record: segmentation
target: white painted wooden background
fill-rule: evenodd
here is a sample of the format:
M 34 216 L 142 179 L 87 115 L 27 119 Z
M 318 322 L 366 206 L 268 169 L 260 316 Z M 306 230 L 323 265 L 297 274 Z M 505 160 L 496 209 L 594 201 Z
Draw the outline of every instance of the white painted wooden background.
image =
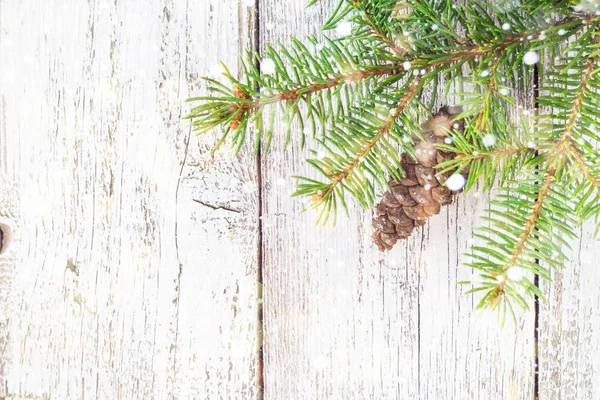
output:
M 205 90 L 198 76 L 219 74 L 218 59 L 235 69 L 241 49 L 316 32 L 334 1 L 306 10 L 306 0 L 258 0 L 258 12 L 250 0 L 0 0 L 0 214 L 15 226 L 15 245 L 0 261 L 0 399 L 534 399 L 538 389 L 540 399 L 600 399 L 600 247 L 587 226 L 574 247 L 573 262 L 551 283 L 541 283 L 549 301 L 520 316 L 517 324 L 500 329 L 492 315 L 473 312 L 475 300 L 456 282 L 470 278 L 472 272 L 459 264 L 488 197 L 462 197 L 405 244 L 382 256 L 370 243 L 370 213 L 355 209 L 334 228 L 314 226 L 315 214 L 299 214 L 304 204 L 288 196 L 294 188 L 287 175 L 307 172 L 302 153 L 293 145 L 284 153 L 282 141 L 276 136 L 271 156 L 257 161 L 248 149 L 237 157 L 225 150 L 212 157 L 208 153 L 217 133 L 199 138 L 191 134 L 189 122 L 180 120 L 190 108 L 183 100 Z

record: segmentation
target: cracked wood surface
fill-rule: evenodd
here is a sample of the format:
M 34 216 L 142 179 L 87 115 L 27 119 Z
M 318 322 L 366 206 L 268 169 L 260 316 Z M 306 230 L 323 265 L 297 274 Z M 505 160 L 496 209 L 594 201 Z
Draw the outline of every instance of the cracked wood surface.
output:
M 271 155 L 261 161 L 262 187 L 258 187 L 256 160 L 248 148 L 237 158 L 225 149 L 212 157 L 208 153 L 217 133 L 198 138 L 191 134 L 182 100 L 203 90 L 199 75 L 218 76 L 220 59 L 235 70 L 239 53 L 257 33 L 261 44 L 315 33 L 336 2 L 328 0 L 306 11 L 304 1 L 259 0 L 260 28 L 255 32 L 253 0 L 88 0 L 0 0 L 0 216 L 13 221 L 16 241 L 10 253 L 0 259 L 0 399 L 262 399 L 260 348 L 264 341 L 264 399 L 533 399 L 537 380 L 541 399 L 587 399 L 599 396 L 600 280 L 593 262 L 598 249 L 588 227 L 574 249 L 574 262 L 551 283 L 541 284 L 549 299 L 538 314 L 539 340 L 536 347 L 534 311 L 526 313 L 500 331 L 493 316 L 473 312 L 475 301 L 458 282 L 472 277 L 472 271 L 459 265 L 488 197 L 463 197 L 446 209 L 408 241 L 382 256 L 371 244 L 370 214 L 356 208 L 334 228 L 316 226 L 313 213 L 299 213 L 305 204 L 289 197 L 294 185 L 287 175 L 311 173 L 298 146 L 290 146 L 284 153 L 282 137 L 275 135 Z M 259 189 L 262 193 L 262 244 L 259 229 Z M 262 249 L 263 288 L 260 282 L 259 245 Z M 264 333 L 259 319 L 264 290 Z M 536 354 L 541 372 L 536 378 Z
M 242 182 L 256 189 L 256 163 L 251 154 L 236 158 L 227 152 L 211 157 L 207 153 L 217 135 L 199 138 L 191 134 L 189 121 L 181 121 L 189 107 L 183 100 L 202 91 L 199 75 L 217 75 L 220 59 L 236 68 L 238 52 L 251 44 L 255 11 L 236 0 L 160 1 L 1 0 L 0 5 L 0 194 L 10 199 L 17 240 L 10 254 L 0 263 L 0 398 L 113 399 L 255 398 L 258 394 L 258 349 L 257 206 L 256 194 L 244 192 Z M 193 200 L 225 205 L 240 212 L 202 207 Z

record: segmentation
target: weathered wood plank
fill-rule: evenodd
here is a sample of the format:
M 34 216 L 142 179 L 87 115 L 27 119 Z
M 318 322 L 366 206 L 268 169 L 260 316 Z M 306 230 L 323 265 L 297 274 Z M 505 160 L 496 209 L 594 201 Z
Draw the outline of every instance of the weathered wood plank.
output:
M 189 110 L 183 99 L 203 92 L 198 76 L 217 73 L 221 59 L 235 69 L 240 48 L 248 45 L 254 19 L 252 8 L 237 0 L 178 1 L 174 0 L 124 1 L 29 0 L 0 2 L 0 123 L 0 192 L 16 204 L 14 223 L 18 237 L 9 260 L 0 265 L 0 397 L 17 398 L 258 398 L 258 377 L 257 192 L 244 191 L 243 183 L 256 188 L 256 162 L 250 154 L 236 159 L 227 153 L 211 157 L 207 151 L 215 136 L 199 139 L 191 135 L 189 122 L 180 119 Z M 217 207 L 225 206 L 231 210 L 210 208 L 193 200 Z
M 438 399 L 451 398 L 528 398 L 533 394 L 534 376 L 533 312 L 520 316 L 517 325 L 500 329 L 494 316 L 474 313 L 475 298 L 464 294 L 468 288 L 456 284 L 471 277 L 472 271 L 459 265 L 485 203 L 481 197 L 461 198 L 412 238 L 389 253 L 381 254 L 371 245 L 371 217 L 369 212 L 355 208 L 348 219 L 340 215 L 336 228 L 315 226 L 315 214 L 299 212 L 304 206 L 299 198 L 289 199 L 293 182 L 279 183 L 289 174 L 310 174 L 310 168 L 301 162 L 308 152 L 301 152 L 293 143 L 284 154 L 282 135 L 275 135 L 272 146 L 273 152 L 263 162 L 263 196 L 265 323 L 265 391 L 267 398 L 321 399 L 328 398 L 362 399 L 367 398 L 405 399 L 410 398 Z M 279 40 L 287 44 L 289 35 L 300 37 L 316 32 L 324 17 L 332 10 L 333 2 L 320 2 L 322 8 L 305 9 L 303 4 L 261 0 L 261 9 L 270 11 L 261 15 L 261 45 Z
M 581 230 L 581 236 L 573 245 L 571 259 L 566 268 L 552 273 L 553 282 L 542 281 L 541 286 L 547 302 L 540 302 L 539 325 L 539 398 L 544 400 L 549 399 L 596 399 L 600 394 L 600 290 L 600 271 L 597 266 L 600 255 L 600 245 L 593 235 L 594 229 L 593 224 L 586 224 Z

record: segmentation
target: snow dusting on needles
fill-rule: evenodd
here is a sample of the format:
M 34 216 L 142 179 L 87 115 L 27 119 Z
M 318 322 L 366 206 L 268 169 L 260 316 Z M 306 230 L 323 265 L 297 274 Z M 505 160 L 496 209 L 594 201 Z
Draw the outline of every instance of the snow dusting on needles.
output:
M 523 57 L 523 63 L 527 65 L 533 65 L 539 62 L 539 55 L 537 51 L 531 50 L 525 53 Z

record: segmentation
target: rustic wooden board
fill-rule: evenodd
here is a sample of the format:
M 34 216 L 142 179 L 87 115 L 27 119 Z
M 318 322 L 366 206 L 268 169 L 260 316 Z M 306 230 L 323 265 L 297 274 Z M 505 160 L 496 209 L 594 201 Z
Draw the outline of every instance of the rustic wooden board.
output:
M 409 399 L 534 399 L 536 350 L 534 311 L 520 315 L 517 324 L 500 329 L 492 315 L 473 312 L 475 301 L 457 282 L 471 278 L 471 270 L 459 265 L 488 197 L 462 197 L 405 244 L 382 256 L 370 245 L 371 215 L 356 207 L 334 227 L 316 227 L 314 213 L 301 213 L 303 201 L 289 197 L 294 185 L 287 175 L 311 173 L 296 142 L 284 151 L 281 136 L 275 135 L 272 153 L 261 161 L 262 187 L 258 187 L 256 160 L 248 149 L 237 158 L 226 149 L 213 157 L 207 153 L 217 133 L 196 139 L 182 117 L 189 108 L 180 101 L 203 90 L 199 75 L 219 75 L 219 59 L 235 70 L 238 53 L 252 42 L 255 17 L 254 0 L 157 0 L 120 2 L 61 0 L 0 1 L 0 216 L 12 220 L 17 238 L 11 252 L 0 259 L 0 398 L 227 398 L 260 399 L 262 327 L 259 314 L 262 301 L 258 249 L 263 246 L 266 399 Z M 574 262 L 543 287 L 548 299 L 539 313 L 539 399 L 592 398 L 599 393 L 600 276 L 594 262 L 598 247 L 587 226 L 575 248 Z M 324 1 L 307 11 L 303 1 L 260 0 L 260 44 L 316 32 L 335 1 Z M 258 227 L 259 189 L 262 195 L 262 244 Z
M 0 264 L 0 398 L 106 399 L 193 398 L 258 398 L 259 390 L 258 250 L 256 162 L 251 153 L 237 158 L 227 151 L 212 158 L 207 152 L 216 135 L 200 139 L 191 134 L 189 122 L 180 120 L 190 108 L 181 100 L 203 92 L 198 75 L 218 75 L 220 58 L 235 69 L 239 50 L 251 43 L 254 20 L 253 6 L 239 0 L 157 1 L 2 0 L 0 6 L 0 200 L 10 198 L 17 239 L 12 251 Z
M 596 399 L 600 393 L 600 271 L 597 266 L 600 255 L 600 246 L 597 238 L 593 237 L 594 228 L 593 224 L 586 224 L 581 230 L 581 238 L 573 244 L 571 259 L 565 269 L 553 272 L 553 282 L 542 282 L 541 286 L 548 302 L 540 302 L 539 325 L 539 339 L 540 399 Z
M 360 398 L 529 398 L 534 392 L 534 317 L 532 311 L 520 316 L 517 325 L 500 329 L 494 317 L 473 312 L 475 298 L 464 294 L 465 288 L 456 283 L 471 277 L 471 271 L 459 264 L 485 202 L 483 198 L 464 198 L 445 210 L 417 235 L 388 254 L 380 254 L 371 244 L 371 216 L 362 210 L 354 209 L 349 219 L 341 218 L 336 228 L 315 226 L 315 214 L 301 212 L 303 202 L 288 197 L 292 190 L 292 182 L 281 183 L 287 174 L 310 174 L 310 168 L 301 162 L 305 154 L 293 146 L 285 152 L 280 135 L 274 140 L 273 153 L 263 161 L 263 199 L 265 322 L 265 394 L 271 399 Z M 333 3 L 306 11 L 301 4 L 261 0 L 261 10 L 270 10 L 261 14 L 261 45 L 279 40 L 285 43 L 289 35 L 301 37 L 315 32 Z
M 265 344 L 265 391 L 267 399 L 366 398 L 407 399 L 501 398 L 514 399 L 532 398 L 534 387 L 534 316 L 532 310 L 520 316 L 517 324 L 500 329 L 494 316 L 474 312 L 475 298 L 463 293 L 469 288 L 456 285 L 458 281 L 469 279 L 472 272 L 460 264 L 474 228 L 486 202 L 484 198 L 471 197 L 460 199 L 412 238 L 389 253 L 381 254 L 371 245 L 371 215 L 355 207 L 348 220 L 342 216 L 335 228 L 315 226 L 315 214 L 300 212 L 304 206 L 300 199 L 289 198 L 294 182 L 281 180 L 289 174 L 304 175 L 312 173 L 302 160 L 306 154 L 293 145 L 284 152 L 282 135 L 275 135 L 272 154 L 263 161 L 263 209 Z M 305 11 L 303 2 L 281 2 L 274 0 L 261 0 L 260 26 L 261 45 L 279 40 L 287 44 L 289 35 L 302 37 L 309 33 L 315 33 L 334 2 L 321 1 L 319 6 Z

